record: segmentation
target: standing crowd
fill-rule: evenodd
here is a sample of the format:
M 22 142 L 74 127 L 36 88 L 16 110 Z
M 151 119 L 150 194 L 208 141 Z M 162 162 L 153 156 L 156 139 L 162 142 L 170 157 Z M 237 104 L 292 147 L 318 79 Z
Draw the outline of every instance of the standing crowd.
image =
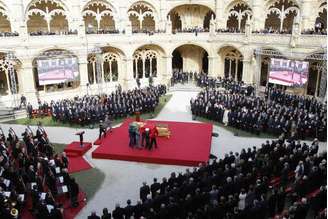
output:
M 65 123 L 85 125 L 97 123 L 102 120 L 105 120 L 106 116 L 113 120 L 114 119 L 123 118 L 128 115 L 132 115 L 136 112 L 145 113 L 155 112 L 154 111 L 159 102 L 159 97 L 166 94 L 166 85 L 159 85 L 157 86 L 153 86 L 140 89 L 136 89 L 125 91 L 119 88 L 110 94 L 98 95 L 86 95 L 82 97 L 76 97 L 73 99 L 65 99 L 57 101 L 51 101 L 50 106 L 47 103 L 39 104 L 39 109 L 43 110 L 50 109 L 53 120 Z M 32 110 L 28 105 L 27 109 L 30 117 L 32 117 Z
M 262 144 L 260 148 L 255 147 L 244 149 L 240 152 L 226 154 L 224 158 L 219 160 L 214 159 L 205 165 L 201 165 L 191 171 L 187 169 L 185 173 L 172 173 L 169 178 L 163 178 L 161 183 L 155 178 L 150 187 L 145 181 L 140 188 L 140 199 L 136 204 L 132 204 L 131 200 L 127 200 L 127 204 L 124 208 L 117 204 L 115 209 L 111 213 L 105 207 L 102 218 L 125 219 L 123 218 L 172 219 L 252 219 L 277 218 L 291 219 L 320 218 L 325 218 L 323 213 L 327 203 L 326 194 L 327 174 L 326 152 L 318 153 L 318 141 L 314 140 L 310 145 L 296 141 L 291 138 L 286 139 L 283 134 L 278 140 L 268 141 Z M 95 211 L 88 218 L 95 219 L 100 218 Z
M 283 91 L 276 89 L 270 90 L 266 97 L 249 96 L 242 92 L 230 90 L 221 91 L 207 87 L 204 91 L 200 92 L 196 98 L 190 101 L 192 114 L 210 119 L 229 126 L 259 134 L 261 132 L 266 132 L 277 136 L 282 133 L 302 139 L 309 138 L 318 138 L 322 141 L 326 141 L 327 123 L 327 112 L 326 105 L 315 98 L 288 94 Z

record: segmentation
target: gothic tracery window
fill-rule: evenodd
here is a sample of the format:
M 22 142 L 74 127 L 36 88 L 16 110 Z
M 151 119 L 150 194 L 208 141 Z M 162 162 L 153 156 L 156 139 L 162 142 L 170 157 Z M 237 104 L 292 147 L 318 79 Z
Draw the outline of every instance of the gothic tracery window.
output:
M 153 50 L 144 49 L 142 50 L 138 50 L 134 53 L 133 60 L 134 74 L 134 78 L 149 78 L 149 76 L 156 77 L 157 75 L 157 65 L 158 59 L 157 61 L 158 56 L 157 52 Z
M 327 2 L 325 2 L 320 5 L 318 15 L 316 19 L 315 26 L 316 31 L 328 30 L 327 29 Z
M 246 3 L 242 2 L 237 4 L 234 7 L 229 10 L 227 24 L 227 28 L 237 30 L 244 30 L 247 19 L 251 19 L 252 15 L 252 12 L 250 8 Z
M 299 13 L 299 9 L 297 5 L 292 1 L 286 0 L 277 0 L 271 6 L 270 5 L 267 13 L 267 17 L 265 23 L 265 28 L 277 31 L 291 31 L 294 19 L 298 14 Z
M 101 1 L 93 1 L 88 4 L 84 10 L 82 14 L 84 19 L 86 30 L 88 32 L 92 31 L 94 32 L 102 30 L 107 31 L 111 31 L 115 30 L 115 22 L 113 10 L 112 11 L 111 6 L 106 4 Z
M 41 31 L 59 33 L 68 32 L 69 28 L 69 23 L 68 14 L 65 10 L 63 5 L 59 1 L 51 0 L 53 1 L 43 0 L 36 0 L 30 6 L 27 13 L 28 18 L 27 23 L 28 33 Z
M 5 8 L 0 5 L 0 32 L 11 32 L 11 25 L 10 23 L 8 14 Z
M 243 57 L 241 53 L 238 50 L 231 48 L 224 54 L 223 53 L 224 59 L 224 72 L 225 78 L 231 78 L 235 80 L 236 81 L 240 81 L 242 80 L 243 64 Z
M 136 32 L 144 30 L 150 31 L 154 31 L 156 27 L 155 16 L 154 8 L 153 10 L 152 7 L 145 3 L 141 2 L 137 2 L 136 4 L 132 5 L 128 12 L 128 15 L 131 22 L 132 30 L 132 31 Z
M 117 81 L 118 79 L 118 55 L 114 54 L 116 53 L 108 52 L 110 53 L 106 53 L 103 57 L 103 61 L 104 77 L 104 81 L 106 82 L 113 81 Z

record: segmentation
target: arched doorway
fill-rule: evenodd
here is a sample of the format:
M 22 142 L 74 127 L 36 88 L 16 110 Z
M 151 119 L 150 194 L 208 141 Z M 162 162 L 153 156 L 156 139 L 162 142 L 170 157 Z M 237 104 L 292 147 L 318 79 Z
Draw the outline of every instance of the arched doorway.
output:
M 68 32 L 69 30 L 69 21 L 68 16 L 63 4 L 57 1 L 38 0 L 40 1 L 35 1 L 30 6 L 27 13 L 27 28 L 29 33 L 42 34 L 39 32 L 50 32 L 58 34 Z
M 0 95 L 2 96 L 19 93 L 19 86 L 17 74 L 17 71 L 20 65 L 21 64 L 17 61 L 9 61 L 6 57 L 7 53 L 0 53 Z M 11 78 L 11 73 L 14 73 L 15 84 L 16 90 L 12 88 L 14 88 Z M 13 68 L 14 72 L 10 72 Z
M 173 71 L 194 72 L 199 73 L 203 72 L 204 73 L 208 73 L 208 54 L 206 50 L 199 46 L 190 44 L 186 44 L 178 47 L 172 52 L 172 67 Z
M 89 33 L 95 33 L 101 31 L 114 31 L 115 29 L 115 24 L 114 13 L 111 5 L 108 4 L 102 1 L 90 1 L 85 7 L 82 13 L 85 24 L 86 32 Z
M 230 78 L 235 80 L 236 81 L 241 81 L 243 77 L 242 72 L 243 74 L 243 57 L 240 51 L 237 49 L 231 46 L 227 46 L 222 48 L 219 50 L 219 58 L 221 59 L 221 63 L 223 63 L 223 66 L 224 78 Z
M 190 4 L 186 5 L 181 5 L 174 8 L 169 12 L 168 17 L 169 15 L 172 23 L 172 32 L 188 31 L 192 30 L 197 28 L 197 29 L 205 31 L 209 31 L 210 21 L 211 17 L 215 18 L 215 15 L 213 11 L 209 8 L 205 6 L 196 4 Z
M 299 8 L 297 4 L 292 1 L 279 0 L 275 0 L 269 7 L 267 13 L 267 17 L 265 21 L 265 28 L 271 30 L 275 31 L 279 31 L 290 32 L 292 29 L 293 22 L 295 17 L 296 17 L 299 12 Z
M 323 57 L 324 57 L 324 53 L 316 53 L 306 57 L 305 61 L 309 61 L 309 71 L 306 92 L 307 95 L 311 95 L 317 97 L 320 95 L 323 96 L 322 94 L 326 93 L 327 79 L 327 75 L 323 74 L 327 74 L 326 69 L 326 60 L 317 60 L 317 57 Z M 312 56 L 316 57 L 316 58 L 311 58 Z
M 79 73 L 78 60 L 77 56 L 71 52 L 67 50 L 61 49 L 52 49 L 43 52 L 36 57 L 32 62 L 35 81 L 35 86 L 38 91 L 44 91 L 49 92 L 62 91 L 74 89 L 78 88 L 80 85 Z

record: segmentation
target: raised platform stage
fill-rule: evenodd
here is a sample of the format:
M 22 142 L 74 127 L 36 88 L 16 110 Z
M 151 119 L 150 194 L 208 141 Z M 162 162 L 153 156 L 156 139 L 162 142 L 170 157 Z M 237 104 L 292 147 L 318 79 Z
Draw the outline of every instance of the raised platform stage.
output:
M 207 162 L 209 158 L 212 138 L 212 124 L 202 123 L 189 123 L 181 122 L 163 121 L 147 120 L 146 122 L 150 124 L 167 124 L 171 132 L 170 138 L 157 137 L 158 148 L 151 151 L 143 149 L 133 149 L 129 147 L 128 125 L 133 119 L 126 119 L 120 127 L 114 129 L 112 133 L 108 133 L 107 137 L 102 139 L 100 145 L 92 154 L 93 158 L 133 161 L 141 162 L 176 165 L 195 166 L 202 162 Z
M 73 173 L 78 172 L 92 168 L 92 166 L 85 160 L 83 156 L 87 151 L 91 149 L 92 145 L 91 143 L 87 142 L 83 142 L 83 147 L 80 147 L 80 143 L 76 141 L 75 141 L 66 146 L 66 147 L 64 150 L 69 159 L 69 163 L 68 170 L 69 173 Z

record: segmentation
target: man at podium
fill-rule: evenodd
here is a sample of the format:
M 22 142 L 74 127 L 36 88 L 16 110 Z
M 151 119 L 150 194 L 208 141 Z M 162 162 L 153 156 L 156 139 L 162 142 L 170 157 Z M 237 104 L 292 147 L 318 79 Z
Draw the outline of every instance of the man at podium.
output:
M 86 131 L 80 131 L 82 132 L 77 132 L 76 135 L 79 135 L 80 142 L 80 146 L 82 149 L 83 145 L 83 136 L 85 132 Z

